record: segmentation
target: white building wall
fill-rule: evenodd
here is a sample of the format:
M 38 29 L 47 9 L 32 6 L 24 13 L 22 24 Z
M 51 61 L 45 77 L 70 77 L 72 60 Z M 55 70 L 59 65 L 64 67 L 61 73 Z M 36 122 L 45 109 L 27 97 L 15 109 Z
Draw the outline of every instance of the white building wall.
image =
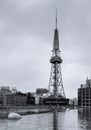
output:
M 40 95 L 36 95 L 35 98 L 35 104 L 38 105 L 39 103 Z

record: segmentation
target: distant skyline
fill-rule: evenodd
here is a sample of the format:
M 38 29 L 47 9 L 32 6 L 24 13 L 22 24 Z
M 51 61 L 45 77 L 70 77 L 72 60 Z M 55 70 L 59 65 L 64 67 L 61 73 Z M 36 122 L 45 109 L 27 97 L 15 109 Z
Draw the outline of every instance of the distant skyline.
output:
M 62 73 L 64 88 L 66 95 L 66 97 L 71 98 L 77 97 L 77 90 L 80 86 L 80 85 L 85 83 L 87 76 L 90 78 L 91 74 L 91 16 L 91 0 L 52 0 L 25 0 L 2 0 L 0 3 L 0 86 L 4 85 L 12 87 L 16 87 L 18 90 L 23 92 L 34 91 L 38 88 L 47 88 L 49 82 L 51 67 L 51 65 L 49 61 L 52 54 L 53 42 L 54 33 L 55 25 L 55 10 L 57 7 L 58 17 L 58 24 L 59 36 L 60 44 L 61 56 L 63 60 L 62 67 Z

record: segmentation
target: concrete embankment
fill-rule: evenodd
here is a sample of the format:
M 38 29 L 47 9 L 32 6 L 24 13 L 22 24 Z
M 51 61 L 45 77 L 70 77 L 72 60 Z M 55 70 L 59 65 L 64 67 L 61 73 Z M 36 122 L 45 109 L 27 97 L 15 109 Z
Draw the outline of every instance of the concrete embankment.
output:
M 7 118 L 9 113 L 12 112 L 18 113 L 22 115 L 32 114 L 36 114 L 49 112 L 53 109 L 47 106 L 11 106 L 13 107 L 8 106 L 6 107 L 1 107 L 0 110 L 0 118 Z

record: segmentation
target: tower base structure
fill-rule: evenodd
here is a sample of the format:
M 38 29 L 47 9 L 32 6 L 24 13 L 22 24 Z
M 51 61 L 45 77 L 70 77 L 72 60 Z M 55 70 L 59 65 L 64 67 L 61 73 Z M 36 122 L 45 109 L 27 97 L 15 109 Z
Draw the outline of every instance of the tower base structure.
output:
M 58 97 L 48 96 L 50 97 L 41 98 L 42 102 L 43 105 L 56 106 L 68 106 L 69 104 L 69 100 L 70 99 L 66 98 L 60 96 Z

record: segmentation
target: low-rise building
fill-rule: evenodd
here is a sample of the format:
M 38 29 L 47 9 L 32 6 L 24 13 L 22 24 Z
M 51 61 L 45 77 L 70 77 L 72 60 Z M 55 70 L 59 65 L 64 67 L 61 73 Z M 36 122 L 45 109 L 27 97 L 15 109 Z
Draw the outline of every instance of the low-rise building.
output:
M 43 94 L 47 94 L 48 90 L 45 88 L 37 88 L 36 91 L 36 95 L 40 95 L 43 96 Z
M 23 106 L 27 105 L 27 98 L 26 94 L 19 92 L 16 91 L 17 92 L 13 91 L 15 92 L 12 92 L 9 87 L 5 86 L 1 86 L 0 93 L 0 106 Z
M 16 106 L 23 106 L 27 105 L 27 95 L 23 93 L 16 93 L 15 98 L 16 102 Z
M 78 106 L 78 102 L 77 98 L 74 98 L 69 100 L 69 105 L 74 106 Z

